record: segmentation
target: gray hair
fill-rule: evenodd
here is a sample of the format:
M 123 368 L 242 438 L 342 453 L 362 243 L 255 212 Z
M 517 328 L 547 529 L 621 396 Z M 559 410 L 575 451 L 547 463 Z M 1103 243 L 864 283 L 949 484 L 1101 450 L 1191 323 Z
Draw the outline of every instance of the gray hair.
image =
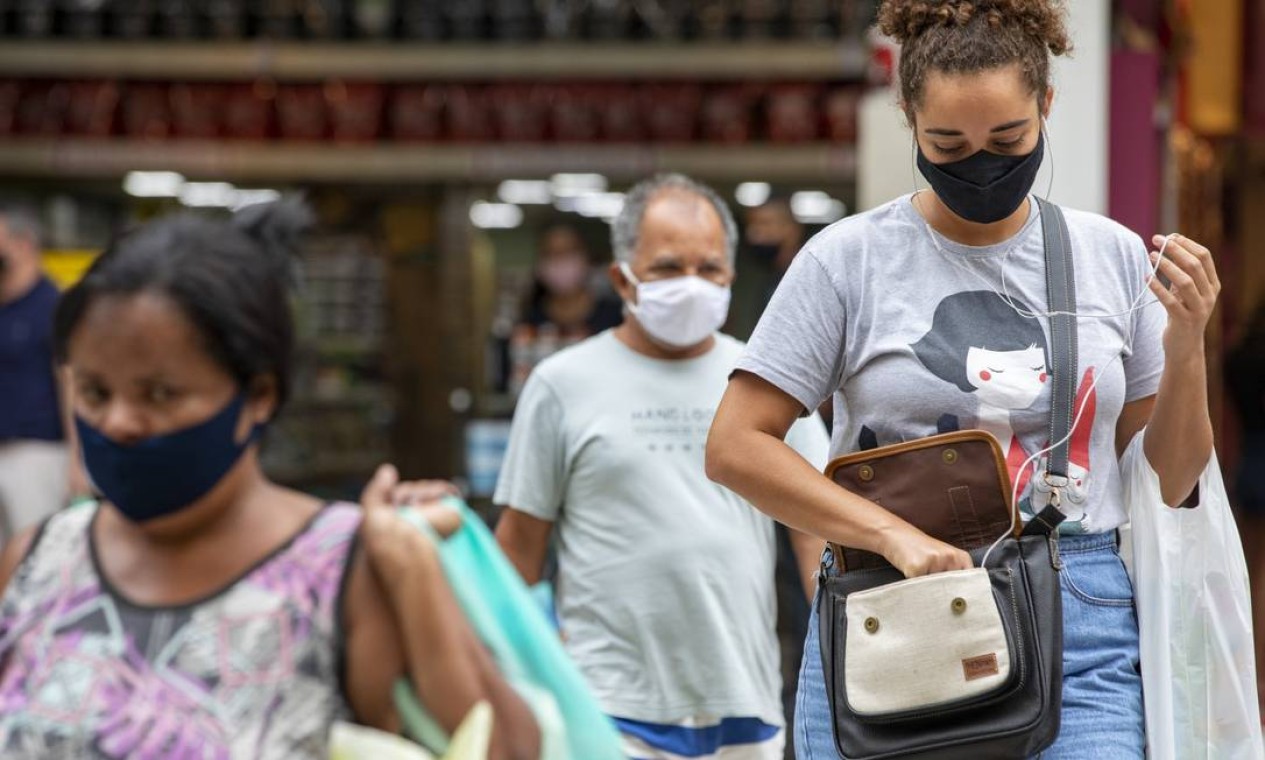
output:
M 635 185 L 626 195 L 623 208 L 612 224 L 611 233 L 613 254 L 617 262 L 631 263 L 638 244 L 642 222 L 649 203 L 663 191 L 681 191 L 696 195 L 710 203 L 721 221 L 725 236 L 726 250 L 730 264 L 734 265 L 738 236 L 738 228 L 732 213 L 723 199 L 711 188 L 680 173 L 665 173 L 654 176 Z
M 20 203 L 6 203 L 0 205 L 0 220 L 7 228 L 10 235 L 26 238 L 37 248 L 41 247 L 43 234 L 43 226 L 38 212 L 35 207 Z

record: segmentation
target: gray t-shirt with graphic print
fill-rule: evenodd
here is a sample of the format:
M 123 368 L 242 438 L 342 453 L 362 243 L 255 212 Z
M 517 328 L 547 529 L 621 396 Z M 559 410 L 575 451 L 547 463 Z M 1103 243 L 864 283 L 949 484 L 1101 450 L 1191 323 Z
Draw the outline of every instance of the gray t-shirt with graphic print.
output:
M 1048 311 L 1041 221 L 1035 201 L 1026 226 L 1008 242 L 984 247 L 960 246 L 928 228 L 907 195 L 870 211 L 838 221 L 810 240 L 795 260 L 761 320 L 738 367 L 769 381 L 809 409 L 817 409 L 833 392 L 836 401 L 832 457 L 958 429 L 981 428 L 998 437 L 1020 491 L 1020 505 L 1027 517 L 1049 502 L 1033 474 L 1044 468 L 1044 459 L 1026 463 L 1030 456 L 1049 446 L 1050 392 L 1048 318 L 1023 315 Z M 1077 319 L 1079 346 L 1077 409 L 1083 409 L 1070 446 L 1072 484 L 1065 496 L 1063 533 L 1098 533 L 1126 523 L 1114 430 L 1124 404 L 1156 394 L 1164 362 L 1162 335 L 1168 317 L 1145 284 L 1150 272 L 1146 247 L 1139 237 L 1108 218 L 1065 209 L 1074 259 L 1078 313 L 1116 316 Z

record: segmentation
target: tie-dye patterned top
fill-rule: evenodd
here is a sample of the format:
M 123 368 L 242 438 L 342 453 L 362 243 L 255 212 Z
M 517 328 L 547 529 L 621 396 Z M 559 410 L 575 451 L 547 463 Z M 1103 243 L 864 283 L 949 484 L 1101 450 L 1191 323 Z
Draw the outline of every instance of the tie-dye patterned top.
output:
M 10 582 L 0 605 L 0 756 L 28 758 L 228 759 L 249 758 L 325 758 L 331 722 L 351 716 L 341 688 L 340 596 L 361 513 L 355 505 L 339 504 L 324 507 L 298 535 L 227 587 L 199 601 L 175 607 L 138 606 L 121 597 L 102 577 L 89 531 L 98 506 L 88 502 L 50 517 Z

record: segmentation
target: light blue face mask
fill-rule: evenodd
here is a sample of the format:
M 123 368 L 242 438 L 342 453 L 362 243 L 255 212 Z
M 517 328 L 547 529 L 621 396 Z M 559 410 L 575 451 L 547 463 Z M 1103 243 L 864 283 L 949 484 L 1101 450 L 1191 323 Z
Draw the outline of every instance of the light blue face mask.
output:
M 204 422 L 169 434 L 154 436 L 133 444 L 119 444 L 77 416 L 76 424 L 87 470 L 94 484 L 106 499 L 129 519 L 138 523 L 173 514 L 201 499 L 229 472 L 262 431 L 263 425 L 256 425 L 243 443 L 235 441 L 235 433 L 245 402 L 245 393 L 240 393 L 221 410 Z

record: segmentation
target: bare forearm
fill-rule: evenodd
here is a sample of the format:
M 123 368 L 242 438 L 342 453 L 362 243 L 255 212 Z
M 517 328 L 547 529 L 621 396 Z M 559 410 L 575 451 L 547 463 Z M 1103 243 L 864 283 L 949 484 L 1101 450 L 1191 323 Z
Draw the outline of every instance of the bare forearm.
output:
M 443 580 L 442 569 L 435 563 L 425 574 L 414 573 L 396 580 L 393 596 L 411 682 L 419 698 L 445 729 L 451 732 L 457 727 L 473 705 L 485 697 L 476 661 L 469 654 L 468 634 L 461 611 L 451 593 L 441 587 Z
M 493 659 L 479 641 L 471 635 L 469 639 L 469 653 L 476 663 L 484 692 L 493 709 L 497 729 L 494 733 L 489 753 L 489 758 L 508 758 L 512 760 L 535 760 L 540 754 L 540 733 L 532 710 L 501 675 Z
M 1179 234 L 1153 237 L 1150 259 L 1160 276 L 1149 279 L 1149 288 L 1168 313 L 1163 342 L 1166 359 L 1164 372 L 1144 439 L 1145 454 L 1159 476 L 1163 500 L 1170 505 L 1179 505 L 1193 490 L 1213 451 L 1213 433 L 1208 407 L 1204 336 L 1215 309 L 1221 286 L 1213 255 L 1206 247 Z
M 816 574 L 819 568 L 824 545 L 823 540 L 815 536 L 790 528 L 789 532 L 791 544 L 802 584 L 807 597 L 811 599 L 815 593 L 816 579 Z
M 525 551 L 515 544 L 506 542 L 501 542 L 498 534 L 498 539 L 503 552 L 528 586 L 532 586 L 539 582 L 543 573 L 542 562 L 536 560 L 529 552 Z
M 1147 425 L 1144 441 L 1144 449 L 1148 460 L 1159 476 L 1164 500 L 1169 505 L 1179 505 L 1194 489 L 1213 451 L 1213 431 L 1208 407 L 1207 376 L 1203 346 L 1201 344 L 1181 353 L 1168 356 L 1153 412 Z
M 552 526 L 548 523 L 530 518 L 507 507 L 496 527 L 495 536 L 499 546 L 529 587 L 538 583 L 543 575 L 544 566 Z
M 829 480 L 780 439 L 757 430 L 745 429 L 729 429 L 715 440 L 724 440 L 723 444 L 709 442 L 707 460 L 709 477 L 737 493 L 766 514 L 790 527 L 827 541 L 882 554 L 885 536 L 908 526 L 897 517 L 868 501 L 849 493 Z M 757 468 L 749 465 L 753 462 L 762 463 Z
M 496 720 L 489 757 L 511 759 L 535 757 L 538 753 L 539 733 L 530 709 L 502 677 L 491 658 L 467 623 L 437 564 L 434 572 L 421 579 L 419 593 L 411 597 L 418 603 L 414 610 L 426 610 L 425 614 L 403 614 L 403 626 L 414 686 L 420 698 L 448 731 L 453 731 L 475 703 L 486 700 L 491 706 Z
M 367 665 L 353 671 L 350 681 L 354 692 L 362 696 L 356 712 L 369 718 L 370 725 L 388 725 L 399 719 L 381 701 L 382 678 L 396 679 L 403 668 L 420 700 L 444 729 L 454 731 L 476 703 L 487 700 L 495 713 L 491 758 L 506 760 L 531 757 L 539 745 L 539 733 L 528 707 L 502 678 L 464 614 L 444 571 L 437 545 L 408 522 L 394 505 L 414 500 L 429 491 L 428 483 L 400 483 L 396 469 L 386 464 L 378 469 L 360 498 L 364 510 L 361 533 L 369 566 L 352 572 L 351 581 L 357 592 L 346 595 L 352 608 L 348 639 L 350 656 Z M 423 506 L 423 516 L 438 532 L 445 524 L 445 514 L 427 515 Z
M 803 405 L 773 385 L 751 374 L 736 373 L 717 411 L 707 443 L 706 464 L 707 476 L 742 496 L 754 506 L 789 527 L 824 540 L 882 555 L 907 577 L 972 567 L 969 554 L 930 537 L 876 504 L 838 487 L 783 441 Z

